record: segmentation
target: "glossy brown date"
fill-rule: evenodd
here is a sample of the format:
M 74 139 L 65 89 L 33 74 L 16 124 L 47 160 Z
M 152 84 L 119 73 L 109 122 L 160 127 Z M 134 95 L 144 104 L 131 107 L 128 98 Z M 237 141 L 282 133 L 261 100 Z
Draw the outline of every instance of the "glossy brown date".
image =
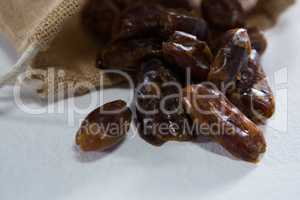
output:
M 132 114 L 129 108 L 126 107 L 126 102 L 119 100 L 104 105 L 90 113 L 84 121 L 81 126 L 76 136 L 76 144 L 79 145 L 81 150 L 86 151 L 103 151 L 108 149 L 118 144 L 124 140 L 129 129 L 131 121 Z
M 208 80 L 217 85 L 218 88 L 241 110 L 252 120 L 257 123 L 263 123 L 273 115 L 275 108 L 274 96 L 269 86 L 264 72 L 260 64 L 260 57 L 256 50 L 251 50 L 251 46 L 250 39 L 245 29 L 235 29 L 229 31 L 226 35 L 225 43 L 226 43 L 224 48 L 220 49 L 211 67 L 211 70 L 208 77 Z
M 161 61 L 156 59 L 152 59 L 143 63 L 141 71 L 138 77 L 139 77 L 138 86 L 136 90 L 136 103 L 137 123 L 140 135 L 142 138 L 151 144 L 159 146 L 168 141 L 191 141 L 191 136 L 185 128 L 184 124 L 188 122 L 182 107 L 181 96 L 181 86 L 173 85 L 177 83 L 175 77 L 166 69 Z
M 212 29 L 209 29 L 208 37 L 207 41 L 211 49 L 216 56 L 217 52 L 227 44 L 231 36 L 232 38 L 232 31 L 230 31 L 224 32 L 224 31 L 211 28 Z M 266 39 L 262 31 L 255 27 L 250 27 L 252 28 L 245 28 L 247 31 L 251 44 L 252 49 L 254 49 L 261 55 L 266 51 L 268 44 Z
M 234 29 L 227 32 L 223 40 L 224 45 L 219 51 L 211 65 L 211 70 L 207 79 L 217 85 L 220 90 L 223 91 L 228 92 L 235 84 L 236 77 L 239 72 L 244 65 L 248 63 L 248 57 L 251 51 L 251 44 L 250 39 L 246 30 L 247 29 Z
M 255 51 L 257 50 L 253 50 L 249 56 L 249 60 L 247 65 L 243 66 L 237 77 L 236 84 L 236 89 L 227 95 L 231 102 L 234 104 L 253 121 L 257 123 L 264 123 L 268 119 L 272 117 L 275 111 L 275 101 L 273 93 L 268 83 L 266 75 L 261 66 L 260 61 L 260 55 Z
M 195 123 L 201 127 L 206 127 L 199 130 L 206 130 L 200 134 L 208 135 L 220 144 L 232 154 L 240 159 L 251 162 L 257 162 L 259 159 L 261 154 L 266 151 L 266 143 L 263 135 L 260 129 L 231 103 L 229 101 L 220 91 L 205 84 L 200 84 L 198 85 L 191 85 L 185 88 L 183 93 L 184 99 L 183 101 L 187 112 Z
M 210 70 L 210 65 L 213 59 L 213 56 L 209 48 L 205 42 L 200 41 L 193 35 L 182 32 L 176 31 L 173 35 L 168 42 L 163 43 L 163 52 L 164 56 L 169 62 L 174 64 L 181 69 L 185 75 L 187 70 L 190 70 L 193 80 L 199 82 L 207 80 L 208 74 Z

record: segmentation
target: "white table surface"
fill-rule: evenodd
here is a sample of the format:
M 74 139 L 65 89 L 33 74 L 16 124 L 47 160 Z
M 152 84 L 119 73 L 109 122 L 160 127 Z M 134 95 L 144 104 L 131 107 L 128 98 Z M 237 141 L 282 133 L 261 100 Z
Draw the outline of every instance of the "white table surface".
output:
M 30 115 L 21 110 L 15 103 L 12 88 L 7 87 L 0 90 L 0 125 L 1 129 L 0 162 L 0 200 L 68 200 L 111 199 L 115 200 L 166 199 L 198 199 L 240 199 L 247 200 L 260 199 L 281 200 L 287 198 L 293 200 L 299 199 L 300 193 L 300 51 L 300 3 L 284 14 L 276 27 L 266 33 L 269 41 L 269 48 L 263 59 L 263 64 L 277 97 L 277 111 L 275 116 L 269 123 L 265 130 L 266 137 L 268 142 L 268 150 L 260 164 L 256 165 L 234 160 L 224 155 L 219 147 L 213 144 L 199 145 L 187 143 L 168 143 L 160 149 L 147 144 L 138 137 L 129 137 L 120 147 L 110 154 L 92 153 L 83 155 L 74 150 L 74 135 L 85 115 L 75 112 L 75 120 L 73 125 L 68 119 L 66 112 L 50 114 Z M 95 92 L 90 95 L 46 106 L 42 104 L 34 94 L 29 91 L 22 96 L 26 106 L 37 108 L 55 108 L 64 105 L 66 111 L 73 111 L 72 103 L 83 106 L 87 105 L 90 99 L 96 100 L 100 92 Z M 17 57 L 5 40 L 0 38 L 0 73 L 4 73 Z M 111 89 L 105 90 L 104 102 L 120 98 L 129 100 L 129 91 L 125 89 Z M 93 109 L 89 108 L 86 112 Z

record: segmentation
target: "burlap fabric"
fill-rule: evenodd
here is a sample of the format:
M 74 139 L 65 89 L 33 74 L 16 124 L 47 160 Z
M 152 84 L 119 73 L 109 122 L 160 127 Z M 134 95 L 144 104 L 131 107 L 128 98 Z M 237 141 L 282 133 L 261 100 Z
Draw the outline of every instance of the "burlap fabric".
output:
M 102 71 L 95 68 L 95 60 L 97 51 L 99 48 L 93 40 L 86 34 L 81 25 L 80 12 L 87 0 L 0 0 L 0 31 L 2 32 L 21 55 L 20 59 L 8 74 L 0 80 L 0 86 L 9 83 L 16 78 L 17 75 L 26 70 L 27 70 L 30 79 L 36 79 L 42 82 L 41 86 L 37 91 L 41 96 L 56 95 L 67 88 L 74 88 L 75 95 L 82 95 L 89 91 L 84 87 L 75 86 L 83 82 L 87 82 L 95 87 L 104 86 L 111 86 L 120 83 L 121 79 L 120 77 L 104 75 Z M 257 8 L 249 14 L 249 24 L 257 24 L 262 27 L 268 27 L 275 23 L 279 13 L 292 4 L 295 0 L 259 0 Z M 239 0 L 242 2 L 248 2 L 245 0 Z M 38 75 L 35 70 L 39 71 Z

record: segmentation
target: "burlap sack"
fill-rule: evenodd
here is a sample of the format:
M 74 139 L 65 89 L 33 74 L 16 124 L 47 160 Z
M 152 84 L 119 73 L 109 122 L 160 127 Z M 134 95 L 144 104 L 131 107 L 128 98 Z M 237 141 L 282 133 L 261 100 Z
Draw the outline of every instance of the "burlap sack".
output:
M 37 79 L 42 81 L 41 87 L 37 91 L 41 96 L 56 95 L 61 92 L 66 93 L 66 88 L 70 88 L 74 89 L 73 94 L 80 95 L 86 93 L 91 85 L 96 88 L 98 88 L 103 78 L 102 86 L 110 86 L 118 83 L 122 80 L 119 77 L 104 75 L 100 70 L 95 67 L 95 60 L 98 47 L 94 41 L 82 29 L 80 17 L 80 12 L 85 2 L 84 0 L 4 0 L 0 2 L 0 31 L 5 33 L 8 39 L 22 56 L 14 68 L 5 78 L 1 80 L 2 84 L 10 83 L 19 74 L 27 69 L 28 74 L 31 79 Z
M 80 12 L 87 0 L 0 0 L 0 29 L 21 55 L 20 59 L 8 74 L 0 79 L 0 86 L 10 83 L 17 75 L 26 70 L 30 78 L 42 81 L 41 87 L 37 91 L 41 96 L 56 95 L 68 88 L 74 88 L 75 95 L 81 95 L 89 91 L 86 87 L 76 86 L 83 82 L 87 82 L 95 87 L 104 86 L 111 86 L 119 83 L 122 79 L 119 77 L 106 75 L 100 70 L 95 68 L 95 60 L 98 47 L 94 41 L 83 30 L 80 19 Z M 249 14 L 249 20 L 251 24 L 258 24 L 264 27 L 269 26 L 275 22 L 278 14 L 294 2 L 294 0 L 259 0 L 258 6 L 254 11 Z M 35 70 L 39 70 L 38 75 Z M 246 2 L 248 0 L 239 0 Z M 102 83 L 101 78 L 104 80 Z

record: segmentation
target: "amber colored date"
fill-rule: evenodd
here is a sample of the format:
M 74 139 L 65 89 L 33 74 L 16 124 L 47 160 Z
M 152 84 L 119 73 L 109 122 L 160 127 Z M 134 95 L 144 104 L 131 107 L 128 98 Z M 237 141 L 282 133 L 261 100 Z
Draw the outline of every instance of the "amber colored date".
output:
M 256 50 L 251 50 L 251 46 L 250 39 L 247 33 L 246 29 L 233 29 L 228 32 L 224 40 L 225 46 L 221 49 L 220 49 L 211 66 L 211 70 L 207 79 L 216 85 L 239 109 L 243 111 L 245 115 L 255 122 L 260 123 L 264 122 L 273 115 L 275 108 L 274 96 L 268 84 L 266 76 L 260 64 L 260 57 Z
M 129 108 L 126 107 L 126 103 L 120 100 L 108 103 L 90 113 L 84 121 L 81 126 L 76 136 L 76 144 L 80 146 L 81 150 L 86 151 L 103 151 L 110 148 L 124 140 L 129 129 L 131 121 L 132 114 Z
M 208 77 L 208 80 L 214 83 L 218 86 L 221 91 L 228 91 L 235 83 L 236 77 L 241 68 L 248 62 L 248 57 L 251 51 L 251 44 L 250 39 L 246 30 L 247 29 L 234 29 L 227 32 L 223 42 L 226 44 L 220 49 L 213 62 L 211 66 L 211 70 Z
M 190 85 L 184 89 L 184 99 L 183 101 L 187 112 L 195 123 L 203 127 L 205 125 L 210 128 L 206 129 L 210 132 L 202 134 L 207 134 L 213 138 L 233 155 L 246 161 L 253 162 L 257 162 L 259 159 L 261 154 L 266 151 L 266 143 L 263 135 L 260 129 L 231 103 L 229 101 L 220 91 L 204 84 L 200 84 L 198 85 Z
M 261 66 L 260 61 L 260 55 L 255 51 L 257 50 L 253 50 L 249 56 L 249 60 L 247 65 L 243 66 L 237 77 L 236 86 L 235 90 L 227 95 L 231 102 L 234 104 L 253 121 L 257 123 L 264 123 L 267 119 L 271 118 L 275 111 L 275 101 L 273 93 L 268 83 L 266 75 Z
M 174 63 L 177 67 L 181 68 L 183 72 L 190 70 L 193 79 L 199 82 L 207 80 L 208 74 L 210 70 L 210 65 L 213 59 L 213 56 L 209 48 L 206 43 L 198 40 L 195 36 L 182 32 L 176 31 L 173 35 L 168 42 L 163 43 L 163 53 L 166 58 L 170 63 Z

